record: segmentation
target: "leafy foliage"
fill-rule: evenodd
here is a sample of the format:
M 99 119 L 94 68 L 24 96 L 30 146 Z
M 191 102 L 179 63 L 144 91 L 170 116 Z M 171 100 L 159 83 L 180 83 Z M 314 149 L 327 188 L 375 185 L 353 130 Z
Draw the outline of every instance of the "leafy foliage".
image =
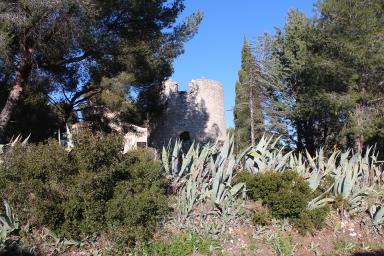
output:
M 269 171 L 270 172 L 260 173 L 255 175 L 248 173 L 240 173 L 236 179 L 237 181 L 246 183 L 248 194 L 252 200 L 261 200 L 264 205 L 269 209 L 265 212 L 257 212 L 252 215 L 252 219 L 255 224 L 265 225 L 270 222 L 270 215 L 279 219 L 289 218 L 297 229 L 302 233 L 322 228 L 326 217 L 329 211 L 327 207 L 313 210 L 307 209 L 308 203 L 312 197 L 312 191 L 306 181 L 294 171 L 277 172 Z
M 259 225 L 264 226 L 269 225 L 272 221 L 272 216 L 270 212 L 271 211 L 265 210 L 267 211 L 257 211 L 252 214 L 252 221 L 254 225 Z
M 4 140 L 4 132 L 13 113 L 20 119 L 20 113 L 27 113 L 26 108 L 16 112 L 18 103 L 23 91 L 34 91 L 34 95 L 42 95 L 42 99 L 56 110 L 39 116 L 59 118 L 61 127 L 68 122 L 76 122 L 81 111 L 82 117 L 101 126 L 105 123 L 103 115 L 106 110 L 115 112 L 121 119 L 139 122 L 143 112 L 148 113 L 159 107 L 158 97 L 164 80 L 172 74 L 172 61 L 183 52 L 184 43 L 194 36 L 202 19 L 202 12 L 196 12 L 180 22 L 176 19 L 185 8 L 183 0 L 168 1 L 164 0 L 148 1 L 137 0 L 109 1 L 64 0 L 50 1 L 19 0 L 14 2 L 4 1 L 0 3 L 0 83 L 4 89 L 14 93 L 6 93 L 9 97 L 0 101 L 1 109 L 0 140 Z M 47 109 L 46 104 L 29 104 L 45 113 Z M 130 92 L 133 87 L 139 96 L 134 100 Z M 19 125 L 24 125 L 22 120 L 17 120 Z M 136 107 L 140 107 L 140 112 Z
M 299 217 L 297 219 L 293 220 L 293 224 L 296 229 L 304 236 L 307 232 L 314 233 L 315 230 L 321 230 L 324 226 L 326 218 L 327 217 L 330 210 L 328 206 L 311 210 L 307 209 L 300 213 Z
M 12 114 L 12 122 L 10 122 L 5 136 L 11 139 L 13 135 L 20 135 L 25 138 L 29 136 L 29 142 L 35 142 L 44 141 L 50 137 L 54 137 L 58 130 L 63 127 L 63 125 L 60 114 L 58 112 L 56 107 L 49 104 L 49 97 L 38 89 L 39 85 L 30 86 L 24 90 L 17 107 Z M 8 92 L 8 88 L 5 86 L 1 86 L 0 93 L 0 106 L 4 106 Z
M 155 241 L 141 248 L 137 249 L 136 255 L 152 255 L 156 256 L 179 255 L 185 255 L 185 256 L 198 253 L 200 255 L 216 255 L 216 251 L 218 251 L 219 247 L 218 243 L 214 240 L 202 238 L 195 234 L 182 234 L 180 235 L 175 235 L 170 237 L 165 240 Z
M 165 195 L 168 183 L 161 173 L 160 163 L 154 160 L 152 153 L 142 150 L 131 151 L 125 155 L 121 154 L 122 142 L 118 136 L 112 134 L 105 136 L 83 132 L 74 137 L 75 147 L 69 152 L 56 141 L 51 140 L 37 145 L 30 144 L 16 147 L 5 154 L 5 161 L 0 168 L 2 186 L 1 193 L 3 197 L 13 202 L 23 221 L 36 225 L 44 225 L 68 237 L 83 237 L 87 235 L 110 230 L 117 230 L 123 226 L 130 228 L 129 236 L 124 240 L 126 244 L 131 245 L 137 240 L 144 240 L 150 238 L 158 220 L 167 212 L 167 199 Z
M 246 173 L 242 173 L 236 178 L 240 182 L 245 182 L 247 187 L 249 196 L 255 200 L 260 200 L 271 209 L 272 216 L 279 218 L 297 218 L 302 211 L 307 208 L 307 203 L 310 199 L 311 191 L 308 185 L 303 178 L 299 176 L 296 172 L 290 171 L 279 173 L 270 171 L 263 174 L 258 174 L 254 175 Z
M 231 182 L 235 176 L 236 169 L 241 159 L 241 155 L 237 156 L 234 153 L 234 138 L 227 135 L 224 145 L 220 146 L 217 144 L 212 145 L 208 144 L 201 148 L 197 145 L 193 144 L 187 151 L 187 153 L 183 153 L 180 141 L 176 141 L 171 154 L 171 147 L 163 148 L 162 156 L 164 169 L 168 176 L 172 181 L 172 188 L 177 191 L 176 225 L 188 228 L 196 232 L 201 232 L 205 234 L 218 233 L 226 229 L 226 225 L 230 222 L 236 222 L 241 212 L 241 204 L 245 193 L 244 184 L 240 183 L 235 185 Z M 212 222 L 208 225 L 203 224 L 208 222 Z
M 65 150 L 59 145 L 57 141 L 49 140 L 46 144 L 30 145 L 18 145 L 4 155 L 5 162 L 1 167 L 1 195 L 13 204 L 21 219 L 24 223 L 28 222 L 48 225 L 52 228 L 56 228 L 62 220 L 62 212 L 60 205 L 64 198 L 70 184 L 69 177 L 75 173 L 74 165 L 73 161 Z
M 275 36 L 264 36 L 265 46 L 264 55 L 268 56 L 266 61 L 274 65 L 266 66 L 270 76 L 275 78 L 277 86 L 272 87 L 268 96 L 269 100 L 280 104 L 280 124 L 288 123 L 287 131 L 291 136 L 290 142 L 295 144 L 300 151 L 308 150 L 312 155 L 318 147 L 325 147 L 329 149 L 336 145 L 346 148 L 351 147 L 361 151 L 365 146 L 374 144 L 378 141 L 382 141 L 382 94 L 380 90 L 381 79 L 377 75 L 382 72 L 384 60 L 382 52 L 383 46 L 382 34 L 383 30 L 383 23 L 381 19 L 383 12 L 383 3 L 379 0 L 371 0 L 367 1 L 359 0 L 348 1 L 326 0 L 317 3 L 315 17 L 309 18 L 303 13 L 297 10 L 289 10 L 287 21 L 282 29 L 276 29 Z
M 293 240 L 291 236 L 285 236 L 280 233 L 279 233 L 273 238 L 272 242 L 272 246 L 278 256 L 289 256 L 294 255 L 294 251 Z

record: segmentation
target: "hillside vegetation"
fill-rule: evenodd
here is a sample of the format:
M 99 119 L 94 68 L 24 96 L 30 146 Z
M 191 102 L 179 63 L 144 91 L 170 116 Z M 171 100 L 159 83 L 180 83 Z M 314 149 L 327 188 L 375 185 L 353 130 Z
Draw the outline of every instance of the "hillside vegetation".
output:
M 134 253 L 139 254 L 150 251 L 158 255 L 170 255 L 167 250 L 186 250 L 187 254 L 200 250 L 206 254 L 228 253 L 227 242 L 237 238 L 239 228 L 257 237 L 244 239 L 244 245 L 236 250 L 251 250 L 253 243 L 262 249 L 266 246 L 283 246 L 274 243 L 287 243 L 292 253 L 296 250 L 292 236 L 311 237 L 331 229 L 336 234 L 347 227 L 355 226 L 354 236 L 340 237 L 344 239 L 358 236 L 360 242 L 367 246 L 383 235 L 384 216 L 383 170 L 377 160 L 375 151 L 370 147 L 364 154 L 336 151 L 328 155 L 320 148 L 314 156 L 287 151 L 277 146 L 278 139 L 264 137 L 254 146 L 239 154 L 234 153 L 234 139 L 228 135 L 224 145 L 210 144 L 202 146 L 195 144 L 183 151 L 182 142 L 178 141 L 162 149 L 161 162 L 154 159 L 153 153 L 145 150 L 132 150 L 123 155 L 119 136 L 113 135 L 104 136 L 84 131 L 74 137 L 73 148 L 66 147 L 53 140 L 37 145 L 16 141 L 4 147 L 0 167 L 1 193 L 6 202 L 6 211 L 1 224 L 3 250 L 17 246 L 32 248 L 31 253 L 63 252 L 76 250 L 115 255 Z M 260 245 L 259 239 L 268 239 Z M 353 243 L 353 249 L 360 249 Z M 340 225 L 338 231 L 334 225 Z

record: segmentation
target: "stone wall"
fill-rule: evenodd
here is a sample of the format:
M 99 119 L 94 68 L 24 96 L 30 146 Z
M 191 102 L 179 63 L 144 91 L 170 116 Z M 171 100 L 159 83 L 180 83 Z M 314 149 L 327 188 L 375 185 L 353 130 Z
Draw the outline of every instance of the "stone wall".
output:
M 224 140 L 226 129 L 223 88 L 219 82 L 205 79 L 191 80 L 187 92 L 178 91 L 178 86 L 176 82 L 171 80 L 165 82 L 163 97 L 164 109 L 163 114 L 159 116 L 151 130 L 150 143 L 151 147 L 159 148 L 163 145 L 168 143 L 170 139 L 177 138 L 181 136 L 185 138 L 189 137 L 191 141 L 195 141 L 203 143 L 210 141 Z

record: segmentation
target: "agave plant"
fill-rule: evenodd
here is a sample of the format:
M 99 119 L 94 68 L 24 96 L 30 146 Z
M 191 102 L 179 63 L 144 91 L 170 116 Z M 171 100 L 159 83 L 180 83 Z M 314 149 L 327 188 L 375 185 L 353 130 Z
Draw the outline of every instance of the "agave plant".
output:
M 66 145 L 66 149 L 68 152 L 72 150 L 74 147 L 74 141 L 72 132 L 68 126 L 68 124 L 66 124 L 66 138 L 67 140 Z
M 300 152 L 298 158 L 293 160 L 293 163 L 298 163 L 298 167 L 296 169 L 302 177 L 304 177 L 308 183 L 309 187 L 314 191 L 318 188 L 323 178 L 329 175 L 336 173 L 336 167 L 337 159 L 340 153 L 341 152 L 336 151 L 335 150 L 327 160 L 324 154 L 324 151 L 321 147 L 316 153 L 315 157 L 311 156 L 307 150 L 306 153 L 306 158 L 308 165 L 303 160 L 302 154 Z M 312 209 L 320 208 L 325 206 L 329 203 L 334 201 L 334 198 L 329 196 L 330 191 L 335 187 L 332 185 L 324 192 L 309 202 L 307 208 Z M 295 166 L 291 164 L 291 168 L 295 168 Z
M 340 155 L 339 164 L 335 171 L 334 176 L 333 195 L 337 197 L 337 196 L 347 201 L 350 211 L 361 211 L 365 210 L 363 206 L 363 199 L 371 192 L 373 188 L 367 183 L 365 179 L 368 168 L 367 162 L 368 157 L 362 157 L 360 153 L 353 154 L 350 158 L 351 151 L 349 150 Z
M 373 225 L 376 226 L 383 225 L 384 223 L 384 205 L 379 205 L 381 206 L 376 205 L 372 205 L 369 209 L 369 212 L 373 222 Z
M 4 153 L 7 148 L 11 148 L 14 147 L 19 144 L 23 145 L 27 144 L 30 137 L 30 135 L 24 139 L 23 139 L 21 135 L 19 135 L 15 138 L 12 137 L 9 143 L 5 144 L 0 144 L 0 154 Z
M 188 169 L 189 172 L 185 174 L 186 182 L 183 191 L 192 191 L 190 188 L 193 183 L 195 188 L 193 191 L 200 191 L 200 193 L 205 193 L 205 197 L 211 198 L 212 202 L 219 208 L 228 197 L 236 196 L 241 191 L 245 184 L 237 184 L 232 187 L 231 185 L 235 169 L 239 161 L 235 156 L 233 151 L 234 147 L 233 137 L 228 136 L 223 145 L 220 149 L 217 144 L 210 146 L 209 144 L 203 147 L 201 151 L 198 146 L 195 148 L 191 147 L 186 155 L 182 159 L 180 172 Z M 174 178 L 176 181 L 180 180 L 179 176 Z
M 172 153 L 171 153 L 171 141 L 167 148 L 163 146 L 162 155 L 162 162 L 165 173 L 172 181 L 172 187 L 174 191 L 178 190 L 186 181 L 191 174 L 195 179 L 200 176 L 204 176 L 207 174 L 206 167 L 212 152 L 212 148 L 213 148 L 210 144 L 206 144 L 201 150 L 200 145 L 193 143 L 188 149 L 186 154 L 183 153 L 182 148 L 182 143 L 180 140 L 176 140 L 173 146 Z
M 296 154 L 291 154 L 291 155 L 288 160 L 288 165 L 289 169 L 294 170 L 300 175 L 303 177 L 307 177 L 310 172 L 310 168 L 307 163 L 305 156 L 301 153 L 300 152 Z
M 234 150 L 234 142 L 233 137 L 227 136 L 226 140 L 221 148 L 218 144 L 210 145 L 208 144 L 200 149 L 199 145 L 190 148 L 187 153 L 180 158 L 181 162 L 176 173 L 183 172 L 183 175 L 175 175 L 174 180 L 182 184 L 177 194 L 178 201 L 177 204 L 179 212 L 184 219 L 184 223 L 188 223 L 190 229 L 194 222 L 189 218 L 204 218 L 208 216 L 216 221 L 214 226 L 224 228 L 225 224 L 236 216 L 240 211 L 238 202 L 245 196 L 245 184 L 239 184 L 232 186 L 232 181 L 235 175 L 235 171 L 240 159 L 235 157 Z M 169 159 L 166 151 L 162 153 L 165 157 L 163 161 Z M 163 169 L 171 170 L 170 164 Z M 201 219 L 196 223 L 201 223 L 205 221 Z M 193 229 L 198 228 L 194 225 Z M 218 229 L 212 228 L 211 231 Z
M 316 190 L 320 184 L 321 180 L 326 176 L 330 174 L 335 172 L 336 168 L 336 163 L 339 152 L 335 151 L 326 159 L 323 148 L 321 148 L 316 152 L 316 156 L 314 158 L 310 155 L 308 151 L 306 151 L 306 159 L 307 157 L 309 167 L 308 172 L 305 173 L 304 176 L 312 190 Z
M 12 209 L 8 203 L 9 202 L 4 201 L 5 213 L 1 215 L 0 216 L 0 242 L 4 242 L 10 234 L 19 229 L 19 223 L 14 214 Z
M 85 244 L 81 241 L 78 241 L 70 239 L 67 239 L 63 237 L 60 237 L 55 233 L 51 230 L 47 228 L 43 228 L 43 230 L 44 232 L 42 237 L 45 241 L 45 239 L 50 238 L 55 242 L 50 245 L 55 246 L 56 250 L 61 251 L 62 248 L 60 247 L 70 247 L 74 246 L 79 247 L 83 246 Z
M 161 159 L 162 159 L 162 164 L 166 175 L 172 179 L 173 181 L 177 180 L 181 178 L 185 172 L 186 165 L 184 163 L 183 168 L 182 170 L 181 168 L 181 164 L 183 155 L 182 154 L 182 145 L 181 141 L 178 139 L 174 142 L 173 148 L 171 153 L 171 140 L 169 143 L 167 148 L 163 147 Z M 190 151 L 194 149 L 191 147 Z
M 27 144 L 30 137 L 30 135 L 26 138 L 23 140 L 21 135 L 19 135 L 15 138 L 12 137 L 9 143 L 5 144 L 0 144 L 0 164 L 4 163 L 3 162 L 3 159 L 1 159 L 1 155 L 5 153 L 8 150 L 14 147 L 19 144 L 22 145 L 23 145 Z
M 178 194 L 177 206 L 182 216 L 182 217 L 187 218 L 192 211 L 199 202 L 204 199 L 205 195 L 205 191 L 207 184 L 204 184 L 200 189 L 198 183 L 192 179 L 189 179 L 186 183 L 181 189 Z
M 333 197 L 329 197 L 329 193 L 333 187 L 331 186 L 330 188 L 323 193 L 318 196 L 310 201 L 307 206 L 308 209 L 314 209 L 321 208 L 334 201 L 334 199 Z
M 381 180 L 383 173 L 383 171 L 377 163 L 378 163 L 377 158 L 378 160 L 378 152 L 376 152 L 374 147 L 368 147 L 365 152 L 364 156 L 360 155 L 359 156 L 359 163 L 362 175 L 363 182 L 364 182 L 366 186 L 371 186 L 375 184 L 380 184 L 382 180 Z
M 307 152 L 307 158 L 309 162 L 310 170 L 307 176 L 310 185 L 313 189 L 317 187 L 323 176 L 330 175 L 334 178 L 334 183 L 331 188 L 321 195 L 311 201 L 308 206 L 310 208 L 316 208 L 321 207 L 328 203 L 333 201 L 336 197 L 345 201 L 348 206 L 348 211 L 353 212 L 359 212 L 367 210 L 367 202 L 365 202 L 368 195 L 372 194 L 375 190 L 374 186 L 380 186 L 380 176 L 382 171 L 376 163 L 377 156 L 372 147 L 368 147 L 364 155 L 360 153 L 352 154 L 351 150 L 342 153 L 338 152 L 334 152 L 325 162 L 322 150 L 318 151 L 315 158 L 312 158 Z M 328 192 L 332 192 L 332 197 L 326 197 L 330 194 Z
M 256 146 L 252 148 L 248 152 L 245 157 L 245 169 L 252 173 L 256 173 L 268 171 L 283 171 L 286 167 L 290 156 L 293 152 L 284 153 L 284 147 L 276 148 L 276 146 L 280 138 L 273 140 L 273 136 L 268 137 L 263 135 Z

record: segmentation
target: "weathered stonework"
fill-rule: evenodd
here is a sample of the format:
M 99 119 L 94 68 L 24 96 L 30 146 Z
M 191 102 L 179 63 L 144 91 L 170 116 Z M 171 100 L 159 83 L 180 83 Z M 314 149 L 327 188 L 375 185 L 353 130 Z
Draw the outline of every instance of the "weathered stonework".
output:
M 178 91 L 178 86 L 177 82 L 170 80 L 166 81 L 164 85 L 163 102 L 165 107 L 162 115 L 159 116 L 152 128 L 149 141 L 152 147 L 159 148 L 163 145 L 168 143 L 170 139 L 181 137 L 193 141 L 204 143 L 209 141 L 224 140 L 226 129 L 224 102 L 224 95 L 223 88 L 219 82 L 205 79 L 191 80 L 187 91 Z

